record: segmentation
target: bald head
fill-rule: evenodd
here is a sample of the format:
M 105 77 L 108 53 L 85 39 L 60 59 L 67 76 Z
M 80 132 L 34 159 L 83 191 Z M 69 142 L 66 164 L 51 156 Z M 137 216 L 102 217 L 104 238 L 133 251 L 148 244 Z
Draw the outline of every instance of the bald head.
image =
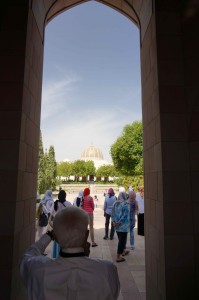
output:
M 84 211 L 79 208 L 74 206 L 70 206 L 63 209 L 56 214 L 53 224 L 53 230 L 60 245 L 62 249 L 65 248 L 73 248 L 82 247 L 84 244 L 88 226 L 88 214 Z

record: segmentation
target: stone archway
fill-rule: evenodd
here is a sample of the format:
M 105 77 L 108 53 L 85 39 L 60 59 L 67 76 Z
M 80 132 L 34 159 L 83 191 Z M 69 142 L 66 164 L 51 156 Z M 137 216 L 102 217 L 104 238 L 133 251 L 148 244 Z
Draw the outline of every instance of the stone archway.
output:
M 140 29 L 142 85 L 142 99 L 144 139 L 145 202 L 146 210 L 146 265 L 147 299 L 196 299 L 199 294 L 198 278 L 199 270 L 199 227 L 198 216 L 199 208 L 197 188 L 199 177 L 199 126 L 198 103 L 199 87 L 198 83 L 199 53 L 198 23 L 199 5 L 193 1 L 186 1 L 130 0 L 109 0 L 100 2 L 117 10 L 132 20 Z M 2 299 L 24 299 L 18 274 L 18 261 L 25 248 L 34 240 L 35 228 L 34 222 L 40 117 L 43 52 L 44 30 L 46 23 L 60 12 L 83 2 L 54 0 L 48 1 L 33 0 L 9 2 L 3 3 L 0 17 L 1 55 L 1 101 L 0 105 L 1 117 L 1 140 L 0 161 L 1 183 L 1 219 L 0 233 L 2 242 L 0 267 Z

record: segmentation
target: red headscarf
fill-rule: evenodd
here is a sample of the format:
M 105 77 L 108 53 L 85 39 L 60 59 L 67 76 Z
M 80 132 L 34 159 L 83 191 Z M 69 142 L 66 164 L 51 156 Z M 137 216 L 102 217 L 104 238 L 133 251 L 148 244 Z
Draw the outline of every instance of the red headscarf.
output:
M 89 188 L 85 188 L 83 194 L 85 196 L 91 195 L 90 194 L 90 189 Z

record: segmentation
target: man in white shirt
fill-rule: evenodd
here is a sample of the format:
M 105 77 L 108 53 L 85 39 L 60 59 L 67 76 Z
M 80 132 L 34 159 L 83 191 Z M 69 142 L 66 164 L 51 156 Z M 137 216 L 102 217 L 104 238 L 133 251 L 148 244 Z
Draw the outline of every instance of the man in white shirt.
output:
M 145 187 L 141 186 L 138 193 L 136 193 L 136 198 L 138 205 L 138 235 L 144 236 L 144 188 Z
M 88 232 L 88 216 L 86 212 L 74 206 L 70 206 L 56 213 L 53 225 L 53 230 L 45 234 L 25 252 L 20 264 L 20 272 L 28 291 L 28 299 L 35 300 L 84 300 L 96 299 L 101 300 L 113 300 L 118 299 L 120 289 L 120 285 L 116 266 L 110 261 L 88 258 L 90 244 L 87 242 Z M 53 259 L 42 255 L 48 245 L 51 241 L 51 239 L 55 239 L 61 246 L 60 257 Z

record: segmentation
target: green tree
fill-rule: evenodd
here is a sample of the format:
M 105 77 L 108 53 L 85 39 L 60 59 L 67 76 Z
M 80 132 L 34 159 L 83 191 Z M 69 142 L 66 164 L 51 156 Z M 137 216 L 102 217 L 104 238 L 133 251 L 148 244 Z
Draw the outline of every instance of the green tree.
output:
M 119 171 L 122 175 L 129 176 L 139 175 L 143 174 L 143 160 L 142 156 L 143 154 L 142 131 L 142 121 L 136 121 L 131 124 L 125 126 L 121 135 L 115 142 L 111 147 L 110 152 L 114 165 L 117 171 Z
M 41 194 L 46 193 L 44 192 L 48 189 L 52 189 L 53 191 L 56 187 L 56 178 L 57 174 L 56 167 L 55 154 L 54 147 L 50 145 L 49 152 L 45 151 L 45 154 L 44 152 L 41 132 L 40 131 L 39 151 L 39 155 L 38 174 L 38 192 Z
M 49 148 L 48 154 L 46 158 L 46 166 L 48 171 L 49 185 L 53 191 L 54 190 L 56 189 L 56 184 L 57 170 L 56 166 L 55 153 L 54 146 L 51 145 Z
M 92 161 L 86 161 L 85 164 L 85 172 L 86 174 L 84 175 L 88 176 L 91 175 L 95 175 L 96 174 L 96 170 L 94 164 L 94 162 Z
M 39 149 L 39 154 L 38 171 L 38 180 L 37 187 L 39 194 L 41 194 L 45 193 L 46 189 L 45 171 L 45 159 L 43 147 L 42 135 L 40 131 Z
M 79 179 L 79 177 L 83 177 L 83 181 L 86 181 L 86 177 L 90 175 L 95 175 L 96 169 L 95 171 L 95 167 L 93 161 L 88 161 L 86 162 L 82 160 L 77 160 L 72 163 L 72 174 L 69 174 L 75 176 L 75 180 L 78 181 Z
M 88 180 L 88 176 L 92 175 L 94 176 L 96 172 L 95 165 L 94 167 L 94 162 L 92 161 L 86 161 L 85 164 L 85 173 L 82 179 L 82 181 L 86 182 Z
M 109 177 L 114 177 L 118 175 L 118 173 L 113 165 L 103 165 L 97 169 L 96 174 L 97 177 L 104 177 L 106 182 L 107 180 L 108 182 L 108 177 L 111 176 Z
M 62 162 L 58 164 L 57 165 L 57 175 L 60 176 L 66 177 L 68 178 L 71 174 L 72 176 L 72 164 L 69 162 Z
M 77 160 L 73 162 L 72 165 L 72 172 L 75 177 L 75 180 L 78 181 L 80 176 L 84 177 L 86 176 L 86 172 L 85 161 L 81 160 Z
M 122 176 L 118 177 L 115 181 L 118 186 L 122 186 L 124 187 L 126 191 L 128 191 L 128 187 L 131 186 L 133 187 L 134 191 L 138 192 L 139 187 L 144 185 L 144 180 L 143 175 L 139 175 L 135 176 Z

